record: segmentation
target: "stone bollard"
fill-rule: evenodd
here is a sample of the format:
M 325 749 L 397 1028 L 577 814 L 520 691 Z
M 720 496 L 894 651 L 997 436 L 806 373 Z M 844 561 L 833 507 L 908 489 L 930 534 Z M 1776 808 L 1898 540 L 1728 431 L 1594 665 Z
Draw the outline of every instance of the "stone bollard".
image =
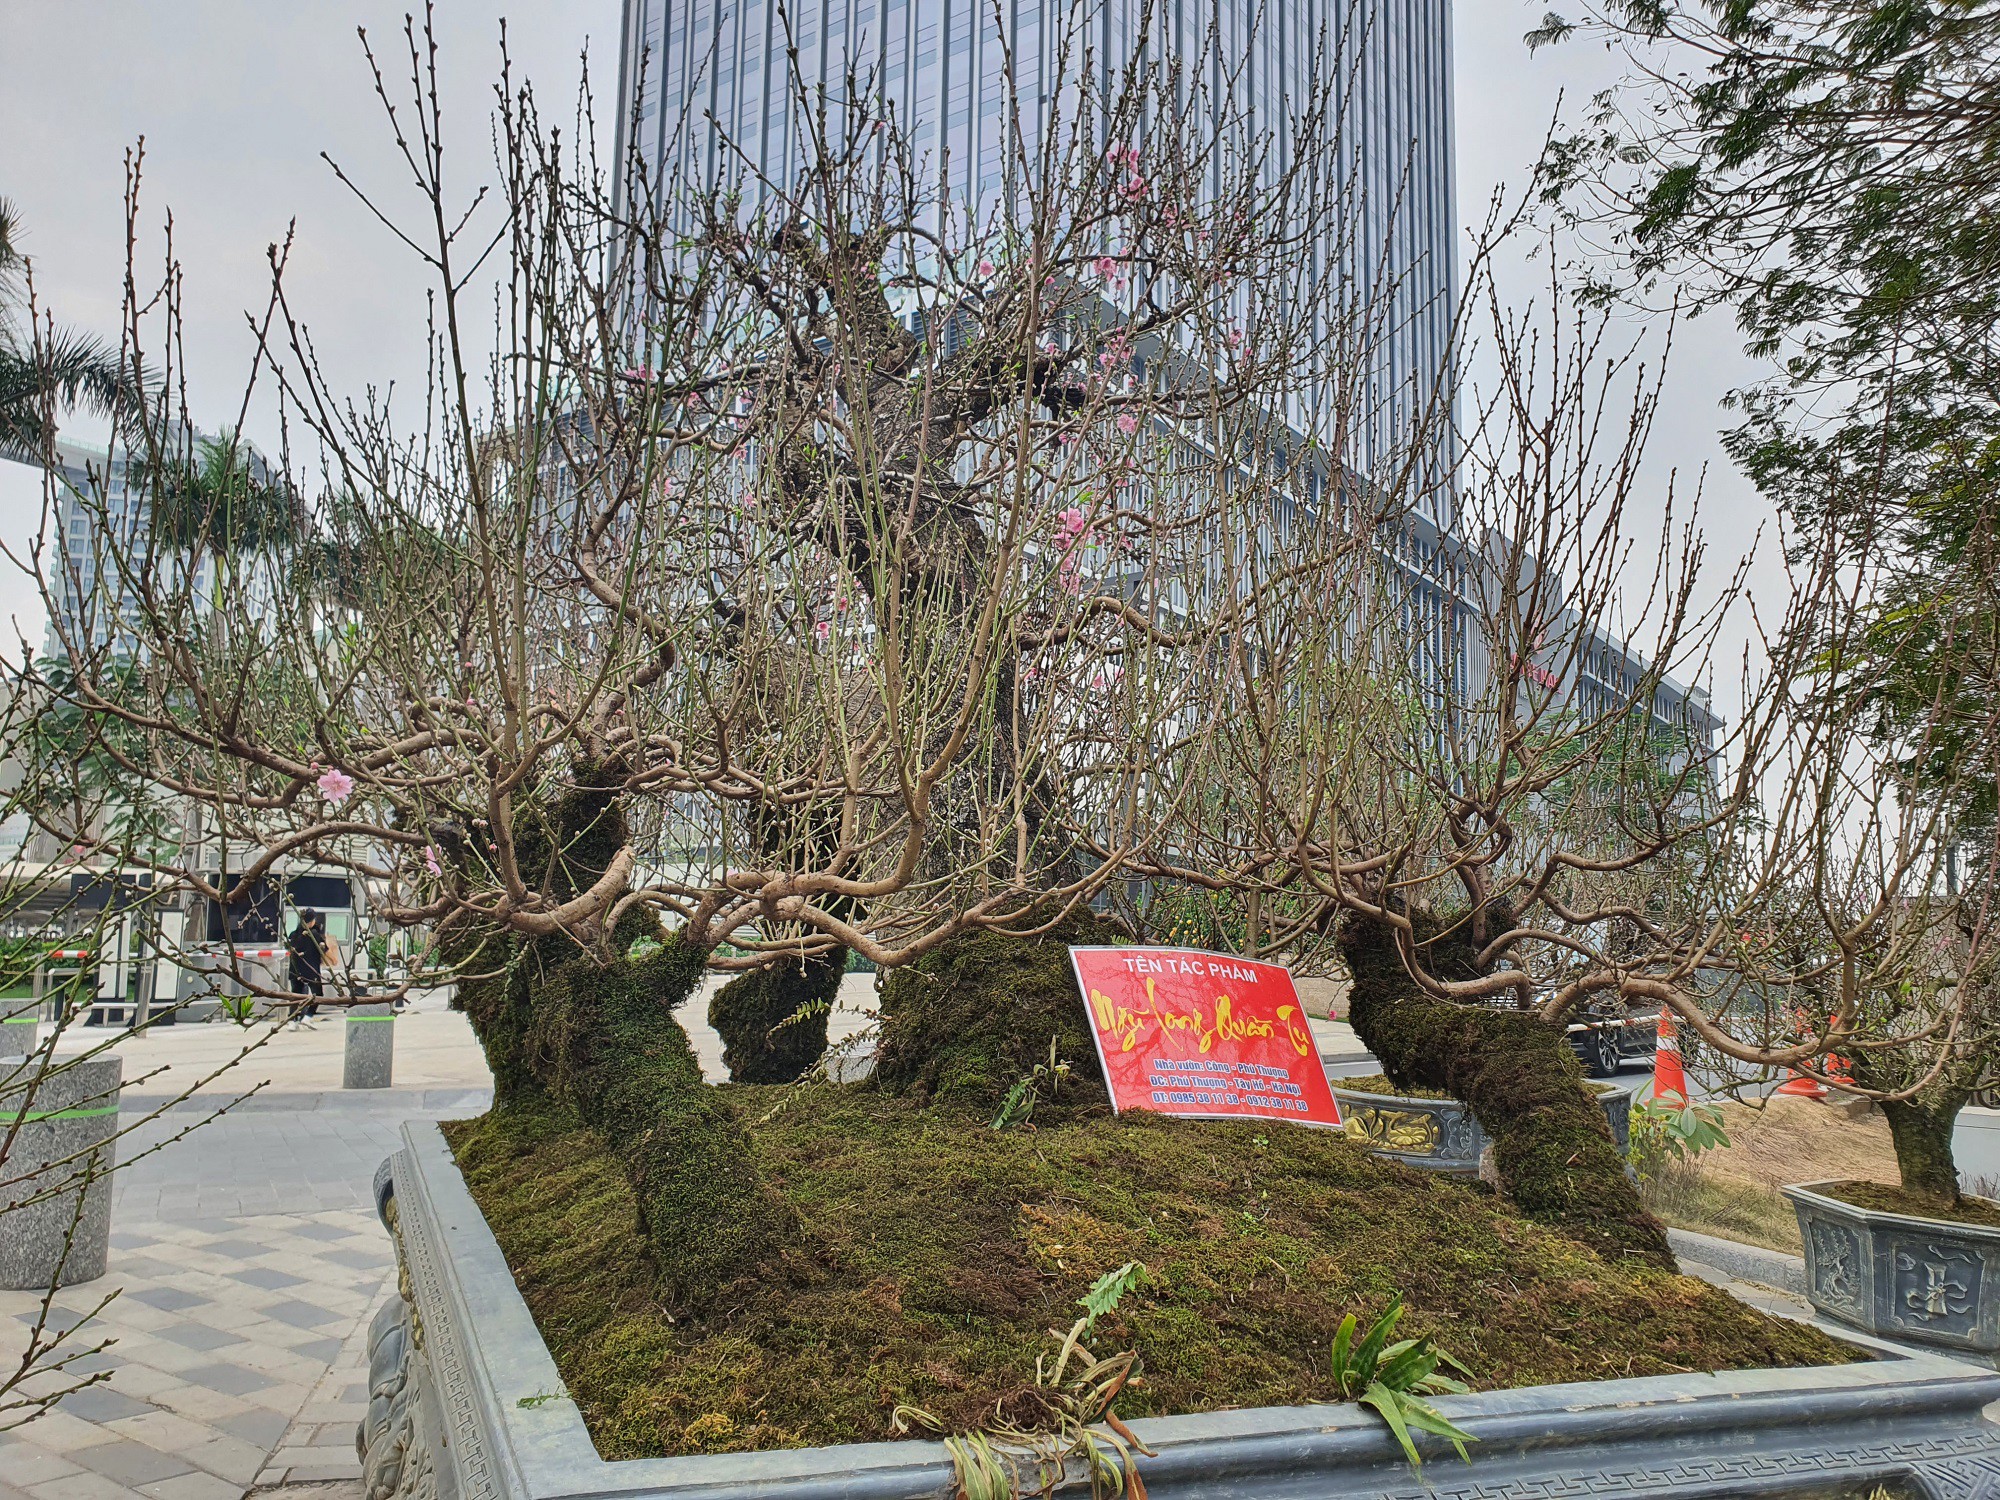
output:
M 0 998 L 0 1058 L 29 1054 L 35 1050 L 37 1038 L 36 1027 L 40 1021 L 44 1003 L 40 997 L 20 997 L 16 998 Z M 7 1066 L 0 1062 L 0 1070 Z
M 390 1001 L 355 1003 L 347 1008 L 344 1053 L 343 1089 L 391 1087 L 395 1015 Z
M 100 1055 L 43 1076 L 44 1059 L 0 1058 L 0 1132 L 15 1131 L 0 1172 L 9 1185 L 0 1189 L 0 1287 L 12 1290 L 46 1290 L 58 1278 L 65 1285 L 93 1280 L 105 1274 L 109 1247 L 111 1192 L 122 1063 L 118 1057 Z M 54 1189 L 50 1197 L 17 1210 L 6 1206 Z

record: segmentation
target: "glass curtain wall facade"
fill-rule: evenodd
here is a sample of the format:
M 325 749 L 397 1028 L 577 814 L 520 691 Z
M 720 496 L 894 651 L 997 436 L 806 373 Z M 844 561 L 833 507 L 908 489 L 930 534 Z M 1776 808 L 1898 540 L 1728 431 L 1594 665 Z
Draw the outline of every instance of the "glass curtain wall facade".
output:
M 655 191 L 792 182 L 801 165 L 800 98 L 827 101 L 829 126 L 836 129 L 850 75 L 894 115 L 923 175 L 978 217 L 1006 191 L 1016 155 L 1009 133 L 1017 106 L 1028 161 L 1086 65 L 1107 94 L 1134 57 L 1206 71 L 1209 97 L 1228 96 L 1239 122 L 1276 145 L 1268 171 L 1284 170 L 1288 121 L 1308 98 L 1330 98 L 1338 119 L 1342 160 L 1325 166 L 1340 175 L 1350 220 L 1317 242 L 1311 276 L 1338 278 L 1344 297 L 1381 299 L 1382 336 L 1371 364 L 1368 421 L 1349 460 L 1365 471 L 1397 445 L 1446 377 L 1456 296 L 1449 0 L 1001 0 L 704 0 L 624 0 L 617 161 L 639 160 Z
M 621 175 L 637 164 L 656 196 L 737 186 L 753 200 L 759 179 L 786 187 L 802 169 L 798 100 L 825 101 L 829 130 L 837 129 L 850 79 L 898 122 L 921 176 L 978 222 L 1011 191 L 1018 159 L 1033 161 L 1087 68 L 1098 96 L 1114 95 L 1129 64 L 1156 60 L 1188 84 L 1199 67 L 1203 92 L 1233 129 L 1267 137 L 1271 175 L 1290 167 L 1291 125 L 1309 99 L 1326 107 L 1339 158 L 1314 169 L 1336 174 L 1343 221 L 1312 228 L 1307 275 L 1318 286 L 1335 277 L 1342 307 L 1372 307 L 1361 421 L 1347 432 L 1346 465 L 1365 477 L 1418 441 L 1437 456 L 1424 502 L 1380 540 L 1382 562 L 1396 589 L 1399 623 L 1432 709 L 1466 701 L 1473 617 L 1452 508 L 1453 434 L 1440 430 L 1437 406 L 1450 413 L 1457 285 L 1450 0 L 1001 0 L 746 0 L 624 0 L 617 149 Z M 1322 500 L 1317 487 L 1297 499 L 1309 511 Z M 1302 521 L 1285 505 L 1279 528 Z
M 1346 221 L 1313 229 L 1310 275 L 1337 277 L 1346 304 L 1380 303 L 1359 432 L 1350 432 L 1346 464 L 1364 478 L 1406 446 L 1435 401 L 1449 412 L 1457 285 L 1450 0 L 1001 0 L 791 0 L 624 0 L 617 144 L 621 175 L 634 157 L 656 193 L 737 185 L 752 197 L 758 179 L 789 186 L 802 166 L 797 99 L 826 100 L 828 125 L 837 129 L 850 73 L 894 115 L 924 177 L 979 219 L 1009 191 L 1016 152 L 1008 130 L 1017 107 L 1025 156 L 1032 161 L 1087 60 L 1098 91 L 1109 94 L 1134 58 L 1172 64 L 1184 79 L 1199 64 L 1210 97 L 1229 96 L 1237 127 L 1270 132 L 1273 173 L 1286 166 L 1287 124 L 1306 98 L 1330 98 L 1340 146 L 1336 172 Z M 1435 487 L 1436 500 L 1380 538 L 1380 558 L 1395 587 L 1396 622 L 1432 709 L 1478 701 L 1495 674 L 1478 616 L 1486 559 L 1460 532 L 1449 479 Z M 1607 637 L 1602 659 L 1621 661 L 1615 683 L 1585 673 L 1561 686 L 1580 711 L 1596 711 L 1635 682 L 1643 660 Z M 1704 744 L 1718 724 L 1701 693 L 1666 679 L 1651 710 L 1657 723 L 1691 727 Z M 1332 476 L 1309 474 L 1306 490 L 1275 519 L 1278 528 L 1311 523 Z M 1431 428 L 1443 473 L 1456 467 L 1451 435 Z

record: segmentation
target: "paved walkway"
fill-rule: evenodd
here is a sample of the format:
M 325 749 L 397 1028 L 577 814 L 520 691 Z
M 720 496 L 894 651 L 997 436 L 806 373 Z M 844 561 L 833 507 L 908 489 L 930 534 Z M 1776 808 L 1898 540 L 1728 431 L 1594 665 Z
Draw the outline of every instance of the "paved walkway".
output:
M 373 1173 L 398 1143 L 403 1120 L 476 1115 L 490 1100 L 490 1076 L 464 1022 L 433 995 L 397 1021 L 396 1088 L 340 1093 L 341 1021 L 267 1035 L 218 1024 L 167 1028 L 120 1044 L 128 1078 L 142 1079 L 127 1097 L 114 1202 L 110 1271 L 98 1281 L 56 1293 L 58 1326 L 71 1326 L 115 1290 L 82 1344 L 111 1343 L 72 1367 L 78 1373 L 107 1372 L 104 1382 L 65 1397 L 55 1409 L 0 1437 L 0 1500 L 238 1500 L 246 1491 L 309 1486 L 341 1500 L 360 1494 L 353 1433 L 366 1408 L 364 1328 L 392 1286 L 393 1255 L 370 1202 Z M 0 1368 L 21 1358 L 40 1294 L 0 1291 Z M 148 1113 L 261 1038 L 264 1042 L 218 1082 L 148 1120 Z M 217 1118 L 214 1110 L 253 1085 L 263 1087 Z
M 96 1317 L 85 1345 L 112 1341 L 71 1368 L 107 1377 L 0 1439 L 0 1500 L 237 1500 L 248 1491 L 278 1490 L 352 1500 L 359 1496 L 354 1431 L 366 1408 L 364 1329 L 393 1282 L 393 1253 L 371 1207 L 372 1178 L 380 1160 L 397 1148 L 404 1120 L 473 1116 L 490 1101 L 490 1074 L 465 1022 L 440 994 L 423 997 L 397 1021 L 394 1088 L 341 1092 L 342 1021 L 331 1011 L 313 1027 L 244 1030 L 225 1023 L 164 1027 L 118 1044 L 127 1080 L 109 1272 L 101 1280 L 56 1293 L 58 1326 L 72 1326 L 110 1292 L 118 1294 Z M 39 1294 L 0 1291 L 0 1369 L 20 1359 L 39 1307 Z M 872 976 L 849 977 L 829 1030 L 838 1043 L 873 1023 Z M 708 1076 L 725 1078 L 720 1038 L 706 1026 L 706 992 L 680 1012 Z M 105 1033 L 76 1031 L 64 1040 L 65 1051 L 97 1044 Z
M 115 1284 L 122 1290 L 93 1323 L 89 1342 L 113 1341 L 76 1368 L 109 1371 L 106 1382 L 66 1396 L 55 1410 L 0 1438 L 0 1497 L 24 1492 L 38 1500 L 237 1500 L 248 1488 L 304 1481 L 358 1481 L 352 1434 L 367 1402 L 358 1331 L 392 1282 L 391 1253 L 373 1213 L 353 1208 L 326 1212 L 134 1223 L 114 1233 L 112 1270 L 102 1282 L 58 1292 L 57 1304 L 72 1322 Z M 34 1316 L 34 1294 L 0 1292 L 0 1310 L 24 1329 Z

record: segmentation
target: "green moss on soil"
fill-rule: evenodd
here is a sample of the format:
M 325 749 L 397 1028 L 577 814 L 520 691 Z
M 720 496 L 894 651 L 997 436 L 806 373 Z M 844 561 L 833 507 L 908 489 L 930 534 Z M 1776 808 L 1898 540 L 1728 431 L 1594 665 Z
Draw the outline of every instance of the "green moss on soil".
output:
M 1378 1163 L 1336 1134 L 1284 1126 L 1086 1113 L 1054 1128 L 993 1132 L 986 1106 L 926 1106 L 875 1088 L 729 1086 L 713 1093 L 746 1127 L 759 1175 L 777 1190 L 795 1221 L 789 1249 L 767 1276 L 737 1284 L 693 1316 L 668 1317 L 627 1174 L 604 1140 L 546 1101 L 444 1127 L 601 1452 L 611 1458 L 885 1439 L 894 1405 L 913 1402 L 962 1430 L 1032 1382 L 1034 1363 L 1093 1278 L 1131 1258 L 1145 1263 L 1149 1278 L 1093 1340 L 1098 1352 L 1137 1348 L 1144 1381 L 1119 1401 L 1125 1417 L 1332 1398 L 1326 1352 L 1343 1313 L 1372 1317 L 1400 1290 L 1411 1309 L 1405 1332 L 1434 1334 L 1487 1388 L 1692 1370 L 1840 1362 L 1856 1356 L 1814 1329 L 1760 1316 L 1716 1289 L 1630 1260 L 1612 1266 L 1574 1241 L 1520 1217 L 1481 1189 Z
M 1864 1209 L 1988 1228 L 2000 1228 L 2000 1204 L 1992 1200 L 1967 1196 L 1948 1208 L 1932 1198 L 1896 1186 L 1862 1181 L 1847 1181 L 1813 1189 L 1823 1195 Z

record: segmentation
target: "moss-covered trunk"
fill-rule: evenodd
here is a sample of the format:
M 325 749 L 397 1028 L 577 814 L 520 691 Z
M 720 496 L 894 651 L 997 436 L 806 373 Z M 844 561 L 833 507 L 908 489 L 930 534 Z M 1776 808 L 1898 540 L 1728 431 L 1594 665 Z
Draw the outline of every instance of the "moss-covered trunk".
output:
M 476 972 L 504 954 L 505 972 L 467 981 L 458 994 L 494 1072 L 496 1108 L 546 1094 L 605 1136 L 630 1176 L 645 1230 L 663 1270 L 665 1300 L 677 1307 L 703 1303 L 732 1282 L 767 1264 L 779 1245 L 782 1215 L 756 1168 L 744 1131 L 704 1080 L 687 1035 L 672 1012 L 693 994 L 705 971 L 706 953 L 663 931 L 649 909 L 635 906 L 611 929 L 536 937 L 491 933 L 468 966 Z M 613 770 L 588 767 L 546 809 L 527 803 L 514 828 L 518 858 L 528 879 L 555 901 L 567 900 L 596 883 L 628 837 Z M 660 945 L 641 958 L 630 956 L 641 939 Z M 470 953 L 477 939 L 460 939 Z
M 506 934 L 488 933 L 483 940 L 470 936 L 455 941 L 449 934 L 442 945 L 444 962 L 471 977 L 459 977 L 454 984 L 452 1007 L 465 1013 L 486 1058 L 493 1080 L 493 1109 L 504 1110 L 541 1097 L 544 1092 L 529 1063 L 525 1042 L 529 1012 L 526 973 L 518 962 L 520 943 Z
M 1058 1109 L 1105 1108 L 1109 1098 L 1068 950 L 1069 945 L 1117 944 L 1129 940 L 1114 924 L 1080 907 L 1045 933 L 1028 939 L 979 929 L 958 934 L 914 962 L 891 971 L 882 982 L 880 1009 L 881 1043 L 875 1077 L 883 1088 L 932 1100 L 956 1100 L 984 1107 L 999 1103 L 1014 1086 L 1052 1059 L 1068 1071 L 1056 1106 L 1035 1118 L 1052 1118 Z
M 760 1084 L 791 1083 L 805 1074 L 825 1054 L 829 1015 L 850 953 L 841 946 L 811 957 L 782 957 L 767 967 L 744 974 L 720 988 L 710 1003 L 708 1019 L 724 1043 L 724 1059 L 733 1082 Z M 758 806 L 750 811 L 746 820 L 752 843 L 762 857 L 774 860 L 803 857 L 808 868 L 832 860 L 839 841 L 839 821 L 823 809 Z M 859 902 L 836 894 L 822 898 L 826 910 L 839 919 L 859 917 Z
M 555 1097 L 608 1139 L 632 1181 L 643 1225 L 662 1267 L 669 1301 L 677 1306 L 704 1303 L 733 1280 L 752 1272 L 776 1249 L 782 1217 L 775 1196 L 760 1178 L 744 1130 L 704 1080 L 686 1033 L 671 1012 L 694 992 L 705 968 L 705 953 L 674 938 L 650 956 L 603 965 L 577 957 L 545 975 L 534 1003 L 531 1035 L 536 1071 Z
M 1958 1177 L 1952 1146 L 1952 1134 L 1962 1097 L 1942 1107 L 1917 1099 L 1883 1102 L 1881 1106 L 1889 1124 L 1903 1188 L 1948 1208 L 1960 1200 Z
M 709 1005 L 708 1020 L 724 1041 L 724 1059 L 733 1081 L 760 1084 L 790 1083 L 804 1075 L 825 1054 L 830 1014 L 846 967 L 847 949 L 841 948 L 830 954 L 803 959 L 784 957 L 768 967 L 743 974 L 720 988 Z
M 1394 1084 L 1442 1090 L 1465 1102 L 1491 1137 L 1502 1190 L 1524 1213 L 1612 1257 L 1634 1257 L 1672 1270 L 1676 1264 L 1661 1224 L 1644 1208 L 1616 1150 L 1602 1108 L 1585 1093 L 1580 1065 L 1562 1032 L 1527 1014 L 1436 1000 L 1411 980 L 1389 931 L 1375 922 L 1354 922 L 1343 929 L 1341 945 L 1353 973 L 1350 1022 Z

